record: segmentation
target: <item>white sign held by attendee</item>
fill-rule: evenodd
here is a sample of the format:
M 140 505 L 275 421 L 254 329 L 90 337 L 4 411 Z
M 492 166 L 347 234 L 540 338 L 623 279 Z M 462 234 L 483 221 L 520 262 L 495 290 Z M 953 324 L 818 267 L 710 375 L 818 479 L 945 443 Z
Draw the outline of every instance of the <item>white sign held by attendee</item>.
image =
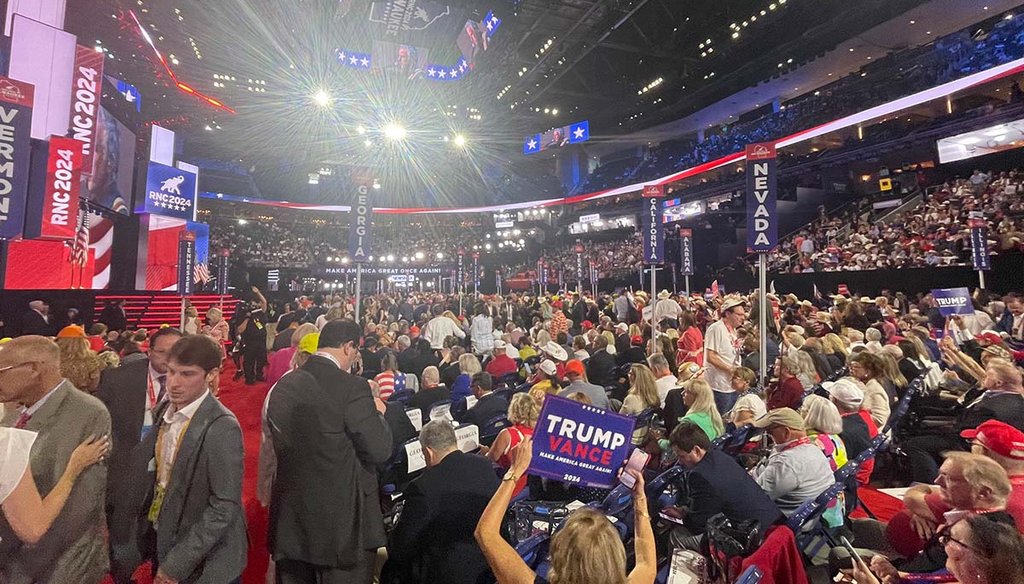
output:
M 462 452 L 475 452 L 479 447 L 479 430 L 477 426 L 472 424 L 468 424 L 456 428 L 455 431 L 458 447 Z
M 420 470 L 426 467 L 425 457 L 422 451 L 422 445 L 418 440 L 410 442 L 405 445 L 407 460 L 407 472 L 410 473 Z
M 422 427 L 422 411 L 418 408 L 411 408 L 404 411 L 417 432 L 421 431 Z

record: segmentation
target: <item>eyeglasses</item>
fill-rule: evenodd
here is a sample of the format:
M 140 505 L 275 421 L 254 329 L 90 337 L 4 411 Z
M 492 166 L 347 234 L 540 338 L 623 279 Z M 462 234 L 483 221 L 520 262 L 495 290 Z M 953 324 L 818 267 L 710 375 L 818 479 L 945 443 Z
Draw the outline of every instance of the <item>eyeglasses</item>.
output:
M 0 367 L 0 373 L 6 372 L 6 371 L 27 365 L 35 363 L 34 361 L 28 361 L 20 363 L 3 367 Z
M 947 532 L 938 535 L 937 541 L 944 546 L 948 545 L 950 542 L 954 542 L 959 545 L 977 554 L 982 557 L 985 557 L 985 554 L 976 548 L 952 537 L 951 533 Z

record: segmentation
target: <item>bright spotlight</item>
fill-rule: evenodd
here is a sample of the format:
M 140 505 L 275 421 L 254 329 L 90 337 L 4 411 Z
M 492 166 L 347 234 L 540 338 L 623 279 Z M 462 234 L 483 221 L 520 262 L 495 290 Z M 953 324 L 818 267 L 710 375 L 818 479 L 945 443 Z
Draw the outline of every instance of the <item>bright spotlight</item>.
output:
M 454 137 L 454 142 L 456 146 L 463 147 L 466 145 L 466 140 L 464 136 L 460 134 Z
M 366 128 L 360 125 L 360 126 L 357 127 L 356 130 L 359 135 L 362 135 L 366 133 Z
M 441 260 L 444 258 L 444 254 L 441 252 L 437 252 L 436 255 L 436 259 Z
M 349 262 L 349 258 L 347 257 L 342 257 L 341 262 L 343 264 L 348 264 Z
M 389 254 L 387 257 L 387 261 L 389 262 L 393 262 L 395 261 L 395 257 L 393 254 Z
M 327 107 L 331 101 L 331 97 L 329 93 L 325 90 L 321 89 L 313 95 L 313 99 L 316 104 L 321 107 Z
M 406 139 L 407 133 L 405 128 L 395 123 L 391 123 L 383 128 L 384 134 L 387 138 L 398 141 Z
M 420 251 L 415 253 L 415 259 L 419 260 L 423 260 L 425 256 L 423 252 Z

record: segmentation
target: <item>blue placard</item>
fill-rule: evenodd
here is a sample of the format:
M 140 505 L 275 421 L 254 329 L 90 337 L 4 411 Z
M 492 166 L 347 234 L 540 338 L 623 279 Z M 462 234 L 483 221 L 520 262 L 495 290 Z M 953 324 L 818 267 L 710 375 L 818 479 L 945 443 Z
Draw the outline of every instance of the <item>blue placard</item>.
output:
M 537 476 L 585 486 L 608 488 L 615 484 L 618 472 L 629 454 L 634 423 L 633 419 L 601 408 L 554 396 L 548 396 L 545 400 L 533 436 L 532 460 L 528 472 Z
M 934 289 L 931 291 L 937 307 L 941 315 L 945 317 L 953 315 L 967 315 L 974 314 L 974 311 L 969 290 L 965 286 L 960 288 L 938 289 Z
M 364 185 L 359 185 L 357 192 L 356 199 L 350 210 L 352 221 L 349 234 L 349 256 L 354 263 L 364 263 L 368 261 L 368 257 L 372 254 L 371 245 L 372 205 L 369 199 L 369 189 Z
M 982 225 L 980 226 L 972 226 L 970 234 L 973 265 L 975 270 L 983 271 L 987 271 L 991 269 L 991 262 L 988 250 L 987 235 L 987 227 Z
M 31 130 L 32 107 L 0 101 L 0 143 L 4 144 L 3 162 L 0 166 L 0 239 L 12 239 L 22 234 L 25 218 L 30 168 Z M 41 163 L 44 178 L 45 176 L 46 162 L 45 148 Z
M 532 154 L 540 151 L 542 148 L 541 134 L 540 133 L 528 137 L 524 140 L 523 149 L 523 154 Z
M 642 229 L 641 234 L 643 245 L 644 263 L 658 265 L 664 264 L 664 235 L 663 212 L 663 197 L 647 197 L 642 199 L 643 204 L 642 219 Z
M 150 162 L 148 169 L 144 202 L 141 212 L 182 219 L 190 221 L 193 219 L 197 192 L 197 175 L 188 171 L 155 162 Z
M 746 146 L 747 218 L 747 246 L 749 251 L 762 253 L 771 251 L 778 245 L 778 229 L 776 173 L 776 153 L 774 144 L 751 144 Z

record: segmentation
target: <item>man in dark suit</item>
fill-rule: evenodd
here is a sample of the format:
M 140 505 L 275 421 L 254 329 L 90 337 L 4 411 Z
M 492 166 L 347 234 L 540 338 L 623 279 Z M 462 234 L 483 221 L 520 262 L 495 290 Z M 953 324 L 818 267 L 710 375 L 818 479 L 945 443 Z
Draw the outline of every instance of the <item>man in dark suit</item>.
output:
M 733 523 L 749 520 L 758 520 L 763 533 L 769 526 L 784 520 L 781 511 L 765 492 L 734 459 L 720 450 L 712 448 L 708 435 L 697 425 L 684 419 L 671 433 L 669 441 L 681 464 L 690 470 L 679 479 L 681 483 L 679 492 L 685 494 L 685 500 L 679 502 L 684 511 L 679 513 L 684 526 L 673 530 L 671 538 L 675 546 L 697 551 L 701 551 L 707 519 L 722 512 Z
M 474 375 L 471 382 L 471 389 L 477 400 L 475 405 L 467 410 L 462 416 L 461 422 L 475 425 L 482 429 L 486 422 L 499 415 L 507 414 L 509 404 L 505 398 L 492 392 L 493 380 L 490 374 L 486 372 L 481 372 Z
M 586 367 L 587 377 L 591 383 L 604 387 L 616 384 L 616 360 L 614 356 L 608 353 L 607 349 L 608 345 L 608 339 L 600 334 L 595 340 L 594 345 L 594 350 L 589 359 Z
M 459 451 L 454 430 L 450 423 L 440 420 L 425 424 L 420 435 L 420 441 L 428 469 L 410 484 L 405 492 L 405 506 L 388 543 L 388 561 L 382 575 L 382 582 L 446 584 L 474 584 L 487 581 L 490 573 L 488 565 L 473 536 L 474 530 L 483 512 L 498 486 L 499 481 L 488 459 Z
M 32 446 L 30 464 L 32 475 L 40 494 L 45 496 L 57 485 L 75 449 L 90 436 L 97 437 L 110 433 L 110 417 L 100 401 L 76 388 L 60 375 L 60 350 L 54 342 L 41 336 L 22 336 L 0 346 L 0 401 L 8 407 L 0 425 L 37 432 L 37 437 Z M 0 582 L 7 584 L 61 583 L 96 584 L 102 580 L 109 568 L 103 533 L 103 501 L 107 470 L 102 463 L 90 467 L 77 479 L 63 508 L 49 529 L 35 545 L 24 546 L 0 512 Z
M 145 551 L 138 546 L 143 541 L 137 536 L 149 530 L 145 518 L 124 506 L 133 500 L 128 490 L 136 487 L 130 477 L 138 477 L 140 481 L 149 482 L 145 473 L 132 472 L 132 460 L 141 460 L 148 464 L 153 454 L 153 445 L 144 443 L 144 439 L 159 419 L 158 411 L 166 399 L 167 362 L 172 347 L 182 335 L 176 328 L 163 328 L 152 334 L 148 359 L 140 359 L 103 372 L 96 395 L 110 411 L 112 447 L 108 465 L 106 509 L 110 541 L 111 573 L 116 584 L 128 584 L 136 568 L 141 564 Z
M 280 379 L 268 401 L 267 418 L 278 466 L 271 497 L 268 542 L 279 584 L 314 583 L 318 584 L 367 583 L 372 581 L 377 549 L 387 542 L 379 503 L 376 469 L 392 455 L 392 435 L 384 416 L 384 403 L 373 400 L 367 381 L 348 373 L 358 356 L 361 333 L 359 325 L 349 320 L 329 321 L 319 335 L 318 350 L 304 366 Z
M 407 403 L 408 408 L 420 408 L 424 420 L 428 420 L 430 408 L 436 402 L 450 399 L 450 389 L 440 384 L 438 368 L 433 366 L 428 366 L 423 372 L 420 389 L 411 397 Z
M 124 331 L 127 327 L 127 316 L 124 307 L 125 299 L 118 299 L 107 303 L 100 315 L 99 321 L 107 326 L 109 330 L 116 331 Z
M 209 336 L 192 335 L 175 341 L 168 358 L 166 391 L 169 405 L 164 409 L 154 443 L 156 479 L 147 515 L 155 527 L 155 551 L 154 564 L 158 569 L 153 584 L 203 583 L 216 584 L 238 582 L 247 560 L 248 540 L 241 499 L 244 453 L 241 430 L 236 417 L 215 398 L 210 389 L 218 377 L 222 359 L 221 346 Z
M 23 317 L 21 325 L 21 335 L 55 336 L 56 332 L 55 323 L 53 318 L 49 313 L 49 305 L 45 302 L 41 300 L 34 300 L 29 303 L 30 310 Z

